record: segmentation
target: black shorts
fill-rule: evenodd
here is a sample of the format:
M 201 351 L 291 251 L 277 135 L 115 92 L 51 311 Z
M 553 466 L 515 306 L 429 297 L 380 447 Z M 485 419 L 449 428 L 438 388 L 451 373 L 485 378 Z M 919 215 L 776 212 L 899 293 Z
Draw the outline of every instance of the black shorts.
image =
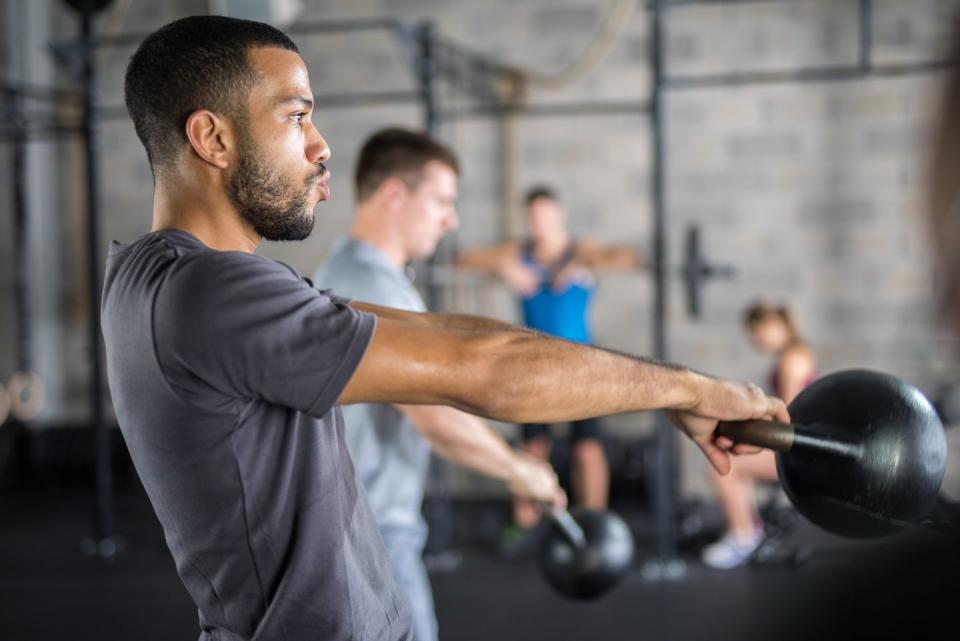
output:
M 599 419 L 595 418 L 590 418 L 571 422 L 572 429 L 570 435 L 571 443 L 575 443 L 585 440 L 602 440 L 601 424 Z M 550 424 L 535 423 L 533 424 L 525 424 L 521 426 L 523 441 L 528 441 L 540 438 L 550 438 Z

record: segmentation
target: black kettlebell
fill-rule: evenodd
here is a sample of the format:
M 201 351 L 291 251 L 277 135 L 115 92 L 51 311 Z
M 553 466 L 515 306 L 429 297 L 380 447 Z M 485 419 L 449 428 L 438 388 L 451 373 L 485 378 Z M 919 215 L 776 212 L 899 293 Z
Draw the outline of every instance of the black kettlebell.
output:
M 947 449 L 944 428 L 931 403 L 916 388 L 890 375 L 864 370 L 847 370 L 823 377 L 804 389 L 789 406 L 792 425 L 760 420 L 722 423 L 716 432 L 736 442 L 747 443 L 775 450 L 779 478 L 790 500 L 805 517 L 826 530 L 851 537 L 874 537 L 889 534 L 913 523 L 918 523 L 933 510 L 945 472 Z
M 634 544 L 632 534 L 626 523 L 616 513 L 576 507 L 568 511 L 556 508 L 544 508 L 544 514 L 553 525 L 542 541 L 540 553 L 541 568 L 548 582 L 560 593 L 567 597 L 578 600 L 592 600 L 606 593 L 620 582 L 631 566 L 634 554 Z

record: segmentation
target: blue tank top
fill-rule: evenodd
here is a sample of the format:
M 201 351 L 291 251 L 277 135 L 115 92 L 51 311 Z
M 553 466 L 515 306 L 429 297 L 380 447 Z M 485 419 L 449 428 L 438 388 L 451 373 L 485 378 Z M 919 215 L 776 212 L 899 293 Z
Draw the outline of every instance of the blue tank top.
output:
M 562 291 L 553 291 L 553 282 L 556 275 L 573 260 L 574 252 L 574 244 L 553 265 L 545 266 L 538 264 L 533 257 L 532 242 L 528 241 L 523 246 L 521 258 L 524 263 L 536 271 L 540 276 L 540 285 L 537 291 L 531 295 L 520 300 L 524 322 L 527 327 L 555 336 L 581 343 L 591 343 L 588 314 L 594 288 L 592 284 L 572 282 Z

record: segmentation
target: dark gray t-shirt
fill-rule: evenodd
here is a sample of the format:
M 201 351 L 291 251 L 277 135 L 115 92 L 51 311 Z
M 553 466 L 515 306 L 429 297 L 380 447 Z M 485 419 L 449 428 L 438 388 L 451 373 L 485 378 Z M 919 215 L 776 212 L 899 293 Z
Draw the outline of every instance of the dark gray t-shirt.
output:
M 409 639 L 409 613 L 391 577 L 388 561 L 364 493 L 358 489 L 346 444 L 340 411 L 334 404 L 356 368 L 374 331 L 375 318 L 352 310 L 344 300 L 319 291 L 283 263 L 240 252 L 217 252 L 182 231 L 164 231 L 146 235 L 130 245 L 113 244 L 108 259 L 102 314 L 110 388 L 124 439 L 162 526 L 180 576 L 199 609 L 202 641 Z

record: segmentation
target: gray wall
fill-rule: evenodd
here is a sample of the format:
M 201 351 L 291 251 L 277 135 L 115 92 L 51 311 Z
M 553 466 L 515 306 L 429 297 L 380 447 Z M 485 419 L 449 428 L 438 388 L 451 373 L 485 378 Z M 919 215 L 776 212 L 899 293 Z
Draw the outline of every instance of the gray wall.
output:
M 738 266 L 739 279 L 708 285 L 701 322 L 687 318 L 679 281 L 671 283 L 669 317 L 671 358 L 722 375 L 764 380 L 768 363 L 747 346 L 738 322 L 742 307 L 759 295 L 791 301 L 821 358 L 823 371 L 856 366 L 876 367 L 906 377 L 929 391 L 954 370 L 950 342 L 933 329 L 930 270 L 921 214 L 924 150 L 931 131 L 931 101 L 936 75 L 896 78 L 671 91 L 667 98 L 667 195 L 671 260 L 679 262 L 685 225 L 702 224 L 709 257 Z M 651 239 L 649 132 L 645 115 L 514 119 L 515 189 L 540 179 L 555 183 L 564 194 L 576 233 L 647 248 Z M 856 58 L 856 0 L 798 0 L 673 8 L 667 20 L 667 67 L 673 75 L 850 63 Z M 443 0 L 329 0 L 304 3 L 303 21 L 389 14 L 412 20 L 430 17 L 447 36 L 507 61 L 547 71 L 559 69 L 579 52 L 598 26 L 607 3 L 572 0 L 491 1 Z M 347 228 L 351 210 L 350 171 L 358 144 L 372 129 L 388 124 L 419 125 L 418 108 L 370 106 L 317 112 L 315 121 L 333 148 L 333 201 L 319 206 L 317 231 L 307 243 L 263 246 L 264 253 L 287 261 L 308 274 L 322 258 L 333 238 Z M 443 125 L 441 132 L 463 158 L 460 246 L 491 242 L 522 232 L 515 205 L 505 209 L 500 196 L 503 149 L 496 121 L 476 118 Z M 413 88 L 413 79 L 395 44 L 386 35 L 298 36 L 317 93 Z M 134 239 L 150 225 L 151 182 L 145 158 L 128 121 L 120 118 L 102 125 L 105 239 Z M 943 31 L 958 1 L 875 1 L 875 62 L 926 61 L 942 52 Z M 530 101 L 643 100 L 649 87 L 646 13 L 638 11 L 608 58 L 585 79 L 561 91 L 535 90 Z M 641 353 L 650 351 L 652 290 L 647 275 L 605 275 L 595 314 L 596 335 L 603 345 Z M 78 202 L 64 202 L 56 232 L 64 257 L 65 368 L 72 383 L 65 394 L 82 408 L 83 290 L 75 263 L 83 254 Z M 496 284 L 471 282 L 449 292 L 449 306 L 515 319 L 511 297 Z M 147 31 L 179 16 L 205 11 L 209 3 L 183 0 L 166 3 L 132 2 L 121 28 Z M 120 105 L 123 69 L 130 50 L 116 50 L 102 55 L 102 104 Z M 685 452 L 685 478 L 690 489 L 702 487 L 702 465 L 697 455 Z M 64 192 L 80 194 L 69 179 L 79 177 L 77 154 L 63 154 Z M 75 28 L 63 10 L 52 8 L 51 30 L 65 36 Z M 610 422 L 619 431 L 639 429 L 643 417 L 619 417 Z M 444 89 L 445 105 L 469 104 Z M 1 296 L 10 301 L 9 282 L 4 272 Z M 6 270 L 10 249 L 2 247 L 0 265 Z M 7 225 L 5 208 L 0 209 L 0 229 Z M 0 313 L 4 337 L 10 320 Z

